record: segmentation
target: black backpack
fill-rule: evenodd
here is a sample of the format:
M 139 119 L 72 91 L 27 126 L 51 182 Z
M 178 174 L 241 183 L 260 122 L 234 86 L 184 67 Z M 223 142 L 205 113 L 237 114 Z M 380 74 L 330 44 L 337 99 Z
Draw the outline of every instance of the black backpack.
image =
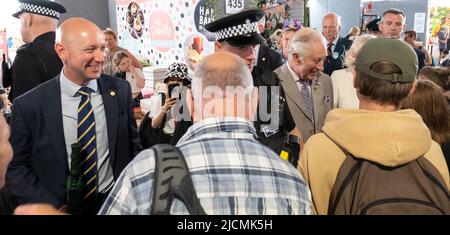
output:
M 347 156 L 339 170 L 335 183 L 330 196 L 328 214 L 351 215 L 394 215 L 425 214 L 429 215 L 434 214 L 450 214 L 450 195 L 442 177 L 436 168 L 423 156 L 415 160 L 399 166 L 393 167 L 389 167 L 378 164 L 378 163 L 355 157 L 347 152 Z
M 187 164 L 182 153 L 174 146 L 166 144 L 158 144 L 151 148 L 155 154 L 155 168 L 153 188 L 153 200 L 150 213 L 153 215 L 166 215 L 170 214 L 170 209 L 173 202 L 174 198 L 181 200 L 186 206 L 191 215 L 206 215 L 197 196 Z

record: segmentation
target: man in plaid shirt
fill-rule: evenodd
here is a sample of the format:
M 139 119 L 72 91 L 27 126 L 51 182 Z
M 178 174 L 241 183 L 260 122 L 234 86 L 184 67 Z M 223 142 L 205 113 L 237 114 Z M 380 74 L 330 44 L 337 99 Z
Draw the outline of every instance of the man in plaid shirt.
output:
M 258 142 L 256 131 L 252 123 L 258 100 L 257 90 L 253 86 L 251 73 L 243 60 L 235 55 L 225 52 L 219 52 L 204 58 L 199 65 L 192 83 L 192 91 L 188 91 L 187 97 L 189 109 L 193 115 L 194 123 L 178 143 L 177 146 L 183 154 L 189 167 L 192 179 L 201 204 L 207 214 L 233 215 L 290 214 L 310 214 L 311 202 L 310 192 L 297 170 L 267 147 Z M 152 204 L 155 161 L 154 150 L 144 150 L 125 168 L 98 214 L 150 214 Z M 188 214 L 187 207 L 180 201 L 175 199 L 170 210 L 171 214 Z M 237 88 L 244 92 L 235 93 Z

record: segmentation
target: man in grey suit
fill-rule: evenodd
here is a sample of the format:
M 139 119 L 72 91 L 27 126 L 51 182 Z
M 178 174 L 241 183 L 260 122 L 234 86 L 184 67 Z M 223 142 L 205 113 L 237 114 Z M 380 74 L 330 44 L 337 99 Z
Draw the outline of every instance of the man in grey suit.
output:
M 279 77 L 286 94 L 288 105 L 295 122 L 301 133 L 305 143 L 309 137 L 314 134 L 320 132 L 328 112 L 333 106 L 333 93 L 332 84 L 329 76 L 323 73 L 324 65 L 324 59 L 326 55 L 326 40 L 320 32 L 309 28 L 303 28 L 296 32 L 289 45 L 288 50 L 288 62 L 274 71 Z

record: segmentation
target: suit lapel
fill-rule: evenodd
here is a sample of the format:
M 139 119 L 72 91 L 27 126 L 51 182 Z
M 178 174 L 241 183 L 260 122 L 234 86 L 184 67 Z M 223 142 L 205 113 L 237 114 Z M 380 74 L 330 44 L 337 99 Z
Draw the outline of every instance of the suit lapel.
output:
M 55 150 L 55 155 L 62 166 L 68 167 L 68 159 L 65 140 L 63 124 L 62 112 L 61 95 L 60 80 L 59 76 L 51 80 L 49 86 L 46 86 L 47 90 L 44 90 L 45 98 L 45 104 L 41 106 L 42 113 L 45 125 L 49 134 Z
M 105 114 L 107 125 L 109 152 L 110 159 L 114 159 L 116 144 L 117 129 L 119 112 L 119 100 L 118 102 L 119 95 L 117 87 L 110 78 L 106 77 L 102 75 L 97 81 L 98 81 L 99 88 L 102 96 L 104 107 Z
M 308 113 L 306 107 L 306 106 L 301 95 L 298 87 L 287 66 L 289 66 L 287 62 L 282 68 L 283 75 L 279 76 L 284 90 L 286 94 L 294 103 L 305 115 L 308 119 L 313 120 L 306 114 Z
M 316 80 L 312 82 L 311 88 L 313 100 L 314 112 L 315 122 L 317 123 L 319 116 L 320 118 L 320 112 L 322 108 L 323 110 L 324 89 L 321 86 L 320 79 L 319 79 L 322 75 L 323 74 L 319 72 L 319 74 L 316 79 Z

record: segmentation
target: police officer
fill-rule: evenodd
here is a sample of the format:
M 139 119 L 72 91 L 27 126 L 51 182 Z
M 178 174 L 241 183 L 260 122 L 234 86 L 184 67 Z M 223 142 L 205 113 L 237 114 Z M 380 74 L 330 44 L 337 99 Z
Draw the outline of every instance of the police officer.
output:
M 20 29 L 22 41 L 26 43 L 19 48 L 11 68 L 11 76 L 12 82 L 11 91 L 9 97 L 10 101 L 35 87 L 40 84 L 54 77 L 60 73 L 63 65 L 56 53 L 54 48 L 55 40 L 55 33 L 60 15 L 66 12 L 65 8 L 56 2 L 44 0 L 19 0 L 20 5 L 18 11 L 12 16 L 20 19 L 21 23 Z
M 291 163 L 296 166 L 299 152 L 300 137 L 300 132 L 296 127 L 288 107 L 283 90 L 280 85 L 278 76 L 266 66 L 254 66 L 256 59 L 256 55 L 255 46 L 261 44 L 266 44 L 265 40 L 260 34 L 258 27 L 258 22 L 260 18 L 264 16 L 264 12 L 261 10 L 248 10 L 224 17 L 208 24 L 204 27 L 209 31 L 215 33 L 216 37 L 215 47 L 216 51 L 227 51 L 237 55 L 244 59 L 252 72 L 254 85 L 259 87 L 259 97 L 258 114 L 255 126 L 260 142 L 266 145 L 283 157 L 288 157 Z

